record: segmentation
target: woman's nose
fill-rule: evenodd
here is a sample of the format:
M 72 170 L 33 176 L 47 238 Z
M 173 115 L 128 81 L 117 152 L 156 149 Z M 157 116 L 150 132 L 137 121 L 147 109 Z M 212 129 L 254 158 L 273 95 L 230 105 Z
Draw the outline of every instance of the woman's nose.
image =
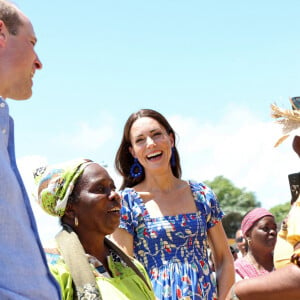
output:
M 155 145 L 155 142 L 153 138 L 149 137 L 147 137 L 147 144 L 148 146 Z
M 111 201 L 112 200 L 115 200 L 119 202 L 120 202 L 121 197 L 120 196 L 118 192 L 112 190 L 109 197 Z

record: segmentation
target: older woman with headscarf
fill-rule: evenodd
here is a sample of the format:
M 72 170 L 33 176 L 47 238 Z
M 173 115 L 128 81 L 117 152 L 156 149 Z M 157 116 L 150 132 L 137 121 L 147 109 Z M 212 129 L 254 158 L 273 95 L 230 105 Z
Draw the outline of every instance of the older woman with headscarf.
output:
M 132 299 L 155 299 L 151 288 L 149 279 L 142 265 L 132 258 L 127 256 L 106 237 L 118 227 L 120 218 L 120 197 L 115 191 L 115 186 L 113 181 L 106 170 L 98 164 L 84 158 L 48 168 L 39 168 L 35 174 L 38 185 L 38 202 L 47 213 L 59 217 L 63 229 L 56 237 L 56 247 L 49 249 L 45 249 L 50 269 L 60 285 L 63 299 L 121 299 L 125 300 Z
M 277 231 L 277 226 L 273 215 L 267 210 L 263 208 L 255 208 L 245 215 L 242 221 L 241 227 L 243 235 L 245 238 L 248 245 L 248 253 L 243 257 L 239 258 L 234 262 L 236 275 L 236 280 L 256 277 L 270 272 L 274 270 L 273 255 L 273 251 L 276 243 Z

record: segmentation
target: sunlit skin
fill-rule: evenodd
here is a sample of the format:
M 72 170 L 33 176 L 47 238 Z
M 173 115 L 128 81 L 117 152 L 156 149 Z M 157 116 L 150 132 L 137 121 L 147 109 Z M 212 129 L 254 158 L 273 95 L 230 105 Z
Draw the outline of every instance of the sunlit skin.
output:
M 19 11 L 23 24 L 19 28 L 17 35 L 10 34 L 7 29 L 3 21 L 0 20 L 0 83 L 1 81 L 0 90 L 0 95 L 4 98 L 9 98 L 17 100 L 24 100 L 30 98 L 32 94 L 32 87 L 33 83 L 32 79 L 36 70 L 42 68 L 42 64 L 37 55 L 34 49 L 37 39 L 31 23 L 27 17 Z
M 73 204 L 68 204 L 63 221 L 70 225 L 77 234 L 86 252 L 98 258 L 108 270 L 106 259 L 108 254 L 108 250 L 104 243 L 105 236 L 112 233 L 118 226 L 120 222 L 120 211 L 121 207 L 119 194 L 115 190 L 115 185 L 112 179 L 104 168 L 94 162 L 85 168 L 83 173 L 76 184 L 73 193 L 77 200 Z M 74 226 L 74 219 L 76 216 L 78 220 L 78 226 Z

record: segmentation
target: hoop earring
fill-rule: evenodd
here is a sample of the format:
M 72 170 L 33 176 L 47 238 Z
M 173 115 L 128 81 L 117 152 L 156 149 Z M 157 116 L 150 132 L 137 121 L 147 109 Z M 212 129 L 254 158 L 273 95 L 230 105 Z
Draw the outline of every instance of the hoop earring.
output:
M 174 167 L 176 166 L 176 159 L 175 152 L 175 148 L 173 145 L 172 149 L 171 162 L 171 166 Z
M 77 216 L 75 216 L 74 221 L 75 227 L 78 227 L 79 223 Z
M 135 178 L 139 177 L 143 174 L 143 170 L 142 167 L 138 161 L 137 158 L 134 158 L 134 162 L 131 167 L 130 169 L 130 173 L 131 177 Z

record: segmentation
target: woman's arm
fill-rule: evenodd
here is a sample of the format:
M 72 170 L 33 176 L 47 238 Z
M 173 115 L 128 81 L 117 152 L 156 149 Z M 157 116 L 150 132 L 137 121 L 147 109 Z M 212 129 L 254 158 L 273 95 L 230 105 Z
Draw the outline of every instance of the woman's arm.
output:
M 225 299 L 226 296 L 231 287 L 234 283 L 235 279 L 235 274 L 234 270 L 233 257 L 230 250 L 224 229 L 221 222 L 218 222 L 215 226 L 211 227 L 208 231 L 209 244 L 213 254 L 216 272 L 218 291 L 218 299 L 221 300 Z
M 133 236 L 124 229 L 119 228 L 115 230 L 113 234 L 110 235 L 111 240 L 116 244 L 128 255 L 132 257 L 133 257 Z
M 285 299 L 292 300 L 300 300 L 300 268 L 293 264 L 287 266 L 272 272 L 268 274 L 253 278 L 240 281 L 234 285 L 233 289 L 240 300 L 281 300 Z M 225 299 L 227 300 L 233 299 L 230 291 Z

